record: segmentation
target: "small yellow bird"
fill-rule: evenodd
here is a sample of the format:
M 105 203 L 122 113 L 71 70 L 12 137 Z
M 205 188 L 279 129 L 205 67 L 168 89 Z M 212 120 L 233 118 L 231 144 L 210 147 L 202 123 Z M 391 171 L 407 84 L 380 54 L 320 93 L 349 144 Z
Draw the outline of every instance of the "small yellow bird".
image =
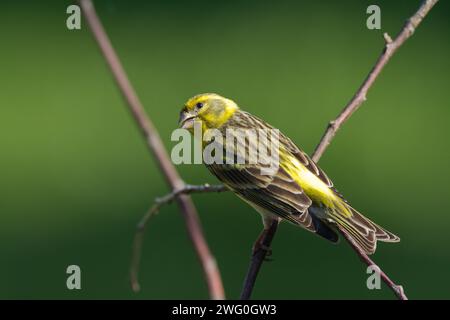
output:
M 229 163 L 225 161 L 205 164 L 212 173 L 239 197 L 256 209 L 262 216 L 266 231 L 274 219 L 285 220 L 317 234 L 333 242 L 338 242 L 337 227 L 351 237 L 364 252 L 371 254 L 375 252 L 377 241 L 390 242 L 399 242 L 400 238 L 382 228 L 351 207 L 341 194 L 337 192 L 329 178 L 306 153 L 301 150 L 287 137 L 280 132 L 277 137 L 278 153 L 276 171 L 271 174 L 264 173 L 261 164 L 247 161 L 243 163 Z M 203 134 L 209 129 L 217 129 L 225 138 L 214 143 L 221 143 L 225 154 L 231 153 L 225 148 L 232 148 L 231 152 L 241 156 L 245 159 L 249 152 L 256 150 L 248 147 L 253 142 L 236 138 L 236 144 L 227 144 L 226 139 L 230 139 L 229 134 L 236 134 L 240 129 L 245 130 L 254 129 L 277 130 L 264 121 L 240 109 L 234 101 L 213 93 L 195 95 L 187 101 L 180 114 L 179 126 L 193 132 L 196 122 L 201 124 Z M 269 146 L 273 142 L 269 136 L 263 149 Z M 203 149 L 208 146 L 211 141 L 202 142 Z M 245 143 L 245 148 L 240 148 L 239 144 Z

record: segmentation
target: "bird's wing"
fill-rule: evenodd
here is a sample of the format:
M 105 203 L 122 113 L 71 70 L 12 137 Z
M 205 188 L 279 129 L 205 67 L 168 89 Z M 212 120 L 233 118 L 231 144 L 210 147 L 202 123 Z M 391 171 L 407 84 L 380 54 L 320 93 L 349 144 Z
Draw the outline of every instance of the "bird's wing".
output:
M 215 163 L 207 165 L 210 171 L 232 190 L 246 200 L 282 218 L 314 232 L 315 228 L 311 217 L 307 211 L 312 202 L 302 189 L 300 185 L 292 178 L 286 170 L 279 165 L 279 159 L 275 159 L 269 156 L 268 161 L 277 161 L 277 163 L 267 163 L 265 167 L 277 168 L 274 172 L 267 174 L 262 168 L 261 162 L 253 163 L 246 161 L 242 164 L 217 164 Z M 240 139 L 241 132 L 237 130 L 228 131 L 224 135 L 224 159 L 226 159 L 226 154 L 233 154 L 236 162 L 238 156 L 248 160 L 249 153 L 256 152 L 261 148 L 261 145 L 256 146 L 252 145 L 255 141 L 251 138 Z M 239 112 L 239 119 L 235 118 L 228 125 L 234 129 L 269 129 L 273 128 L 261 120 L 245 112 Z M 266 142 L 262 141 L 265 139 L 258 139 L 258 144 L 268 143 L 266 147 L 270 150 L 270 134 Z M 226 139 L 232 139 L 236 142 L 231 145 L 226 145 Z
M 301 188 L 288 174 L 281 166 L 276 173 L 272 175 L 265 175 L 261 174 L 261 168 L 255 165 L 237 165 L 213 164 L 208 166 L 209 170 L 220 180 L 232 190 L 247 201 L 284 219 L 314 232 L 316 232 L 312 219 L 307 210 L 313 201 L 305 194 Z
M 278 131 L 279 146 L 284 146 L 288 152 L 292 154 L 295 158 L 299 160 L 301 164 L 305 166 L 309 171 L 313 173 L 329 187 L 336 191 L 333 187 L 333 183 L 323 171 L 313 160 L 290 139 L 282 133 Z M 245 127 L 241 123 L 247 123 L 247 127 L 251 128 L 262 129 L 275 129 L 275 128 L 261 119 L 247 112 L 243 111 L 239 111 L 238 115 L 239 119 L 233 122 L 239 122 L 239 124 L 233 123 L 234 126 L 240 126 Z

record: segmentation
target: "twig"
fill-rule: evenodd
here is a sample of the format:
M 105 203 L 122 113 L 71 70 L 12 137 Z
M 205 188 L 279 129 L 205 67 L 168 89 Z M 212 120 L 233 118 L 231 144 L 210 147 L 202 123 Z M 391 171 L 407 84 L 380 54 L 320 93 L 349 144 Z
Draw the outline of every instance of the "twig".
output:
M 330 122 L 324 134 L 314 152 L 312 158 L 316 162 L 318 162 L 338 130 L 350 117 L 366 99 L 367 93 L 384 67 L 393 55 L 404 42 L 412 35 L 419 24 L 437 2 L 439 0 L 424 0 L 417 12 L 410 18 L 406 22 L 402 29 L 394 41 L 386 33 L 384 36 L 386 44 L 384 49 L 371 71 L 361 86 L 353 97 L 336 119 Z M 253 272 L 252 276 L 247 275 L 243 287 L 241 297 L 248 299 L 250 298 L 252 289 L 256 280 L 256 275 L 260 268 L 268 251 L 259 248 L 260 253 L 254 255 L 258 258 L 252 258 L 248 273 Z M 403 288 L 394 284 L 384 273 L 381 273 L 382 279 L 396 294 L 399 299 L 406 299 Z M 349 242 L 364 262 L 370 265 L 375 265 L 369 257 L 355 246 L 353 242 Z M 262 240 L 269 248 L 277 228 L 274 228 L 273 234 L 267 234 Z M 346 239 L 350 238 L 343 234 Z
M 132 289 L 136 292 L 140 291 L 140 285 L 138 279 L 139 268 L 142 252 L 143 240 L 146 226 L 152 217 L 157 213 L 158 213 L 161 207 L 174 201 L 176 197 L 182 194 L 200 193 L 223 192 L 229 190 L 223 185 L 213 185 L 206 184 L 202 185 L 186 185 L 181 189 L 176 190 L 160 198 L 156 198 L 153 205 L 141 219 L 137 226 L 132 249 L 132 257 L 130 269 L 130 277 Z
M 91 0 L 78 0 L 93 35 L 100 48 L 103 55 L 108 64 L 120 90 L 127 103 L 129 109 L 146 139 L 147 144 L 164 176 L 171 189 L 175 190 L 184 188 L 184 182 L 180 177 L 172 164 L 156 129 L 144 109 L 122 66 L 118 57 L 110 42 L 108 37 L 96 13 L 95 9 Z M 214 258 L 211 253 L 205 240 L 196 209 L 192 201 L 188 195 L 184 194 L 176 195 L 176 199 L 184 218 L 189 235 L 201 263 L 209 291 L 209 296 L 213 299 L 224 299 L 224 291 L 220 274 Z
M 381 279 L 390 287 L 399 300 L 408 300 L 407 296 L 405 295 L 403 287 L 401 285 L 397 285 L 380 269 L 378 265 L 376 265 L 374 261 L 369 258 L 359 247 L 353 239 L 347 233 L 343 228 L 339 228 L 340 233 L 341 233 L 361 259 L 361 260 L 369 266 L 372 266 L 376 268 L 376 272 L 380 275 Z
M 187 184 L 181 189 L 176 190 L 160 198 L 155 198 L 155 202 L 161 205 L 166 204 L 172 202 L 174 198 L 181 194 L 203 193 L 207 193 L 224 192 L 230 190 L 226 186 L 222 185 L 210 185 L 208 183 L 201 185 L 193 185 Z
M 329 122 L 328 126 L 313 154 L 312 158 L 316 163 L 318 161 L 339 129 L 362 104 L 366 100 L 367 92 L 372 86 L 382 70 L 393 55 L 406 40 L 412 35 L 419 24 L 437 2 L 439 0 L 428 0 L 423 1 L 419 9 L 411 18 L 407 20 L 403 28 L 393 41 L 387 33 L 384 34 L 385 43 L 385 47 L 374 66 L 361 86 L 356 93 L 335 120 Z

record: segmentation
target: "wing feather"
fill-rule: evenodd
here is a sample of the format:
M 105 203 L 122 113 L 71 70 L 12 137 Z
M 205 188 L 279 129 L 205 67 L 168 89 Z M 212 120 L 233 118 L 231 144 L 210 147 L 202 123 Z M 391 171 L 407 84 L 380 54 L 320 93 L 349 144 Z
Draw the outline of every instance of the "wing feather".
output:
M 242 154 L 242 152 L 251 152 L 248 145 L 253 142 L 248 139 L 240 139 L 236 135 L 241 133 L 237 130 L 225 132 L 225 127 L 223 132 L 224 164 L 212 164 L 206 165 L 211 172 L 239 196 L 249 202 L 281 218 L 298 225 L 302 226 L 308 230 L 315 232 L 316 230 L 311 217 L 308 212 L 308 209 L 312 203 L 311 199 L 307 196 L 298 183 L 277 163 L 278 169 L 272 174 L 263 174 L 261 165 L 260 163 L 254 164 L 247 162 L 238 165 L 232 164 L 226 164 L 226 158 L 225 145 L 229 155 L 230 153 L 229 147 L 232 147 L 231 153 L 249 159 L 248 154 Z M 255 128 L 260 129 L 272 128 L 261 120 L 244 112 L 239 112 L 240 119 L 235 118 L 226 126 L 235 129 Z M 233 138 L 235 143 L 227 145 L 225 140 Z M 271 143 L 269 138 L 267 144 Z M 267 166 L 272 165 L 269 162 Z

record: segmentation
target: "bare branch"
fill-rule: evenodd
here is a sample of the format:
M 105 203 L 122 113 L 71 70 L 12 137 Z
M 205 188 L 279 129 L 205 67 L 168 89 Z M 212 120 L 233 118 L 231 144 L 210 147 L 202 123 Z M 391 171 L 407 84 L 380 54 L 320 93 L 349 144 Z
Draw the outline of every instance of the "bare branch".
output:
M 174 191 L 160 198 L 155 198 L 155 202 L 161 205 L 166 204 L 172 202 L 174 198 L 181 194 L 203 193 L 207 193 L 224 192 L 230 190 L 226 186 L 222 185 L 210 185 L 208 183 L 201 185 L 191 185 L 187 184 L 182 188 Z
M 356 93 L 335 120 L 330 122 L 320 142 L 317 146 L 313 154 L 312 159 L 317 162 L 324 152 L 339 129 L 362 104 L 366 99 L 367 93 L 381 72 L 393 55 L 408 38 L 412 35 L 419 24 L 437 2 L 439 0 L 425 0 L 421 5 L 419 9 L 411 18 L 407 20 L 403 28 L 393 41 L 387 33 L 383 34 L 386 42 L 385 47 L 374 66 Z
M 131 286 L 134 292 L 139 292 L 141 287 L 140 286 L 138 278 L 139 269 L 142 253 L 143 240 L 145 232 L 145 229 L 149 221 L 159 210 L 163 203 L 155 203 L 146 213 L 138 223 L 136 232 L 134 238 L 132 250 L 132 257 L 130 269 L 130 278 Z
M 273 220 L 272 224 L 267 231 L 263 230 L 264 234 L 263 234 L 261 243 L 264 245 L 256 249 L 252 256 L 250 265 L 245 278 L 244 282 L 244 286 L 241 293 L 240 298 L 242 300 L 246 300 L 250 299 L 251 294 L 253 290 L 255 282 L 263 261 L 265 260 L 269 250 L 263 248 L 269 248 L 278 226 L 278 220 Z
M 368 256 L 368 255 L 363 252 L 356 243 L 347 233 L 343 228 L 339 228 L 340 232 L 349 243 L 353 249 L 358 255 L 364 263 L 365 263 L 369 266 L 373 266 L 380 276 L 383 281 L 389 286 L 397 297 L 401 300 L 408 300 L 407 296 L 405 295 L 403 287 L 401 285 L 397 285 L 381 270 L 379 266 L 374 263 Z
M 168 184 L 172 190 L 178 190 L 183 188 L 185 184 L 178 174 L 175 168 L 172 164 L 156 129 L 144 109 L 122 66 L 120 61 L 96 13 L 95 9 L 91 0 L 78 0 L 93 35 L 103 55 L 126 102 L 128 107 L 142 132 L 146 140 L 147 144 L 164 176 Z M 209 290 L 209 294 L 212 299 L 224 299 L 224 291 L 220 274 L 214 258 L 211 253 L 205 240 L 196 209 L 192 201 L 188 195 L 184 194 L 176 195 L 176 199 L 184 218 L 189 235 L 201 264 Z
M 339 129 L 361 105 L 366 99 L 367 93 L 384 67 L 393 55 L 398 49 L 413 33 L 423 19 L 437 2 L 439 0 L 424 0 L 417 12 L 407 21 L 395 40 L 392 40 L 388 34 L 384 34 L 386 44 L 384 49 L 371 71 L 359 89 L 335 120 L 330 122 L 324 134 L 314 152 L 312 158 L 316 162 L 318 162 Z M 244 282 L 241 298 L 250 299 L 256 276 L 266 256 L 267 251 L 260 248 L 258 253 L 254 255 L 251 261 L 248 273 Z M 402 287 L 394 284 L 382 271 L 381 276 L 383 280 L 396 294 L 399 299 L 407 299 Z M 366 264 L 371 265 L 376 265 L 367 255 L 358 248 L 352 240 L 350 243 L 357 253 Z M 266 237 L 262 240 L 265 245 L 269 247 L 276 231 L 275 226 L 272 234 L 266 234 Z M 348 241 L 350 238 L 346 234 L 341 231 L 341 233 Z

